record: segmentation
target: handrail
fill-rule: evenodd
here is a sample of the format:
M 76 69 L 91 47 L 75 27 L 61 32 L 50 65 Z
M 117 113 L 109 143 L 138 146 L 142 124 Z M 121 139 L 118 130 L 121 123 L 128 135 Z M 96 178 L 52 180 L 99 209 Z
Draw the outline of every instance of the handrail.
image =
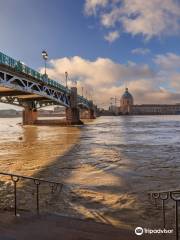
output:
M 147 194 L 151 197 L 150 198 L 154 200 L 154 204 L 155 204 L 157 208 L 157 202 L 158 200 L 161 201 L 162 218 L 163 220 L 163 228 L 167 227 L 166 226 L 166 213 L 165 202 L 168 200 L 172 200 L 175 204 L 175 226 L 176 232 L 175 239 L 178 240 L 179 240 L 179 219 L 178 215 L 179 211 L 180 195 L 180 190 L 176 189 L 175 190 L 159 191 L 154 192 L 150 192 Z
M 38 178 L 36 178 L 25 176 L 9 173 L 0 172 L 0 175 L 7 176 L 9 176 L 10 177 L 12 182 L 13 182 L 14 188 L 14 213 L 16 217 L 17 215 L 17 183 L 22 179 L 27 179 L 33 181 L 36 187 L 36 211 L 38 216 L 40 212 L 39 196 L 39 192 L 40 184 L 43 183 L 48 183 L 50 188 L 51 188 L 51 193 L 53 193 L 58 190 L 58 186 L 59 188 L 59 192 L 61 192 L 63 187 L 63 183 L 52 181 L 47 180 Z
M 8 173 L 0 172 L 0 175 L 11 176 L 22 178 L 24 179 L 37 180 L 41 182 L 51 183 L 58 184 L 63 184 L 58 182 L 46 180 L 38 178 L 29 177 L 15 174 Z

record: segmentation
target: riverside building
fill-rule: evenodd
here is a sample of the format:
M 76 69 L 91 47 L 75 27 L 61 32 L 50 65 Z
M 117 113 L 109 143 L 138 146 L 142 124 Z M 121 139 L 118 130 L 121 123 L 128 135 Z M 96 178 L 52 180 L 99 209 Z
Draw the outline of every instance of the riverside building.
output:
M 118 108 L 118 113 L 121 115 L 170 115 L 175 115 L 180 114 L 180 103 L 174 104 L 148 104 L 136 105 L 135 106 L 133 97 L 131 94 L 128 90 L 128 88 L 126 88 L 125 91 L 120 100 L 120 105 Z

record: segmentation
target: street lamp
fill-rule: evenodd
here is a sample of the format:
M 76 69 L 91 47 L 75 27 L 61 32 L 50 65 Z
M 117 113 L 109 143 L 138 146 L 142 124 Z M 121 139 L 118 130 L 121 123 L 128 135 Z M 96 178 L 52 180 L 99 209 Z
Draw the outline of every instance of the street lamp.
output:
M 65 75 L 66 87 L 67 89 L 68 87 L 67 83 L 68 79 L 68 72 L 66 70 Z
M 45 78 L 47 74 L 46 73 L 46 63 L 48 58 L 48 54 L 45 50 L 43 51 L 42 52 L 42 56 L 44 60 L 45 68 Z

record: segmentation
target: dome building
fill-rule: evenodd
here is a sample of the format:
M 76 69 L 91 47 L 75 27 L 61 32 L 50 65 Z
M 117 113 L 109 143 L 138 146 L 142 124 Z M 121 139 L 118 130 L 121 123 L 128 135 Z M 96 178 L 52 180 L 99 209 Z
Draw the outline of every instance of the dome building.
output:
M 152 104 L 154 103 L 146 104 L 136 104 L 135 106 L 133 97 L 131 94 L 128 90 L 128 88 L 126 88 L 125 91 L 121 97 L 120 102 L 120 106 L 116 106 L 116 97 L 115 100 L 115 104 L 113 107 L 112 103 L 110 107 L 109 106 L 109 111 L 115 115 L 178 115 L 176 114 L 180 115 L 180 103 L 172 104 Z
M 129 92 L 127 87 L 125 90 L 125 91 L 120 100 L 120 110 L 121 114 L 126 115 L 130 114 L 132 113 L 133 105 L 133 97 Z
M 127 87 L 120 100 L 119 114 L 122 115 L 162 115 L 173 114 L 171 115 L 178 114 L 180 115 L 180 103 L 174 104 L 148 104 L 134 105 L 134 101 L 133 96 L 129 92 Z

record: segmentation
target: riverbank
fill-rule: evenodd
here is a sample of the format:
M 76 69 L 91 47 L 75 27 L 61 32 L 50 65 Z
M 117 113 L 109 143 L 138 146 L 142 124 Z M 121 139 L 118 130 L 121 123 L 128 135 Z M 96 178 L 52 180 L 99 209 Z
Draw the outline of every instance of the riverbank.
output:
M 12 216 L 12 213 L 6 213 L 0 213 L 0 240 L 30 240 L 34 239 L 43 240 L 61 240 L 59 239 L 68 240 L 124 240 L 139 240 L 139 236 L 136 236 L 133 230 L 131 231 L 129 230 L 116 228 L 106 224 L 97 223 L 92 221 L 79 220 L 79 219 L 62 216 L 52 215 L 32 216 L 16 217 Z M 154 239 L 159 240 L 166 239 L 170 240 L 169 236 L 159 236 L 155 235 L 155 237 L 150 235 L 145 234 L 147 235 L 141 236 L 141 240 L 152 240 Z

